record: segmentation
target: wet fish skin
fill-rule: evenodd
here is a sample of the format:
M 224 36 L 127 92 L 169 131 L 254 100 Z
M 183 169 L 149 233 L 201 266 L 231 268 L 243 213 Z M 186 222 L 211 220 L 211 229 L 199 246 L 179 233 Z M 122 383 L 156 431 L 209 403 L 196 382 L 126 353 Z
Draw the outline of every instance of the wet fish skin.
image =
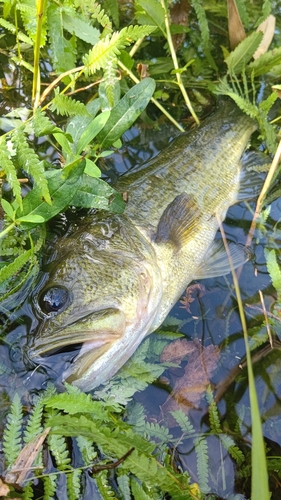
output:
M 40 325 L 32 340 L 30 356 L 39 361 L 41 356 L 52 350 L 79 343 L 84 343 L 78 355 L 64 374 L 64 379 L 87 391 L 92 389 L 112 377 L 129 358 L 146 335 L 158 328 L 192 279 L 223 274 L 220 269 L 207 268 L 209 259 L 224 263 L 218 266 L 224 268 L 225 260 L 220 248 L 213 242 L 218 226 L 218 220 L 224 220 L 228 207 L 237 201 L 241 175 L 241 156 L 256 125 L 253 120 L 241 113 L 235 105 L 226 101 L 223 106 L 198 128 L 176 138 L 167 149 L 137 171 L 124 176 L 118 181 L 117 190 L 128 193 L 128 200 L 125 212 L 121 216 L 98 211 L 77 231 L 59 240 L 56 246 L 54 263 L 42 288 L 36 294 L 34 303 Z M 238 263 L 245 258 L 238 255 Z

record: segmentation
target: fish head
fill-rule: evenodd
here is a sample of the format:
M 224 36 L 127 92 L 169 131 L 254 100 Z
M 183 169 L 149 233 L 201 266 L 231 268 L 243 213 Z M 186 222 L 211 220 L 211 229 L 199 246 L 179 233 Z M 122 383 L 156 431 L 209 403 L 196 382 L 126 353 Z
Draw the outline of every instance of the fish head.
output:
M 161 285 L 160 274 L 153 256 L 153 250 L 145 239 L 132 224 L 123 224 L 116 216 L 113 220 L 97 221 L 67 238 L 61 240 L 57 243 L 53 262 L 49 266 L 48 272 L 36 291 L 33 302 L 39 325 L 31 340 L 29 357 L 39 361 L 48 354 L 64 349 L 79 346 L 79 353 L 63 376 L 66 381 L 88 390 L 102 383 L 116 373 L 133 352 L 147 333 L 161 297 Z

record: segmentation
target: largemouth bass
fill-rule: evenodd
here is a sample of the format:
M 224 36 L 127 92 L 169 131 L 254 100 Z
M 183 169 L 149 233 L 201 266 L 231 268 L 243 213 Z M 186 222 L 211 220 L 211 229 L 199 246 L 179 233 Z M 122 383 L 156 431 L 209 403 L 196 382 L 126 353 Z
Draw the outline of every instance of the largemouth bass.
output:
M 158 328 L 190 282 L 195 279 L 226 274 L 229 270 L 228 258 L 220 242 L 214 239 L 219 226 L 230 206 L 244 197 L 243 186 L 249 179 L 241 157 L 252 133 L 256 128 L 255 122 L 243 114 L 232 102 L 224 102 L 223 106 L 206 120 L 199 128 L 179 136 L 161 153 L 137 171 L 119 178 L 116 189 L 129 195 L 124 215 L 117 215 L 98 210 L 79 229 L 56 242 L 53 262 L 43 286 L 36 292 L 35 307 L 40 320 L 40 325 L 33 339 L 30 356 L 39 362 L 41 356 L 53 351 L 77 344 L 82 345 L 78 354 L 63 375 L 63 379 L 87 391 L 103 383 L 113 376 L 135 351 L 145 336 Z M 235 266 L 246 260 L 242 249 L 232 251 Z

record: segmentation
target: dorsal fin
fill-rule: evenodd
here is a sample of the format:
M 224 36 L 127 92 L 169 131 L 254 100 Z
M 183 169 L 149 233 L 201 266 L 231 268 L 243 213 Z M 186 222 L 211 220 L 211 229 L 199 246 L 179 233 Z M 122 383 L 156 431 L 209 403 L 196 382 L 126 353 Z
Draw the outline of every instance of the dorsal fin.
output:
M 198 224 L 200 220 L 201 213 L 193 196 L 185 193 L 182 193 L 175 198 L 166 208 L 163 213 L 158 224 L 156 232 L 155 243 L 168 242 L 172 244 L 176 247 L 177 251 L 190 239 L 198 228 Z

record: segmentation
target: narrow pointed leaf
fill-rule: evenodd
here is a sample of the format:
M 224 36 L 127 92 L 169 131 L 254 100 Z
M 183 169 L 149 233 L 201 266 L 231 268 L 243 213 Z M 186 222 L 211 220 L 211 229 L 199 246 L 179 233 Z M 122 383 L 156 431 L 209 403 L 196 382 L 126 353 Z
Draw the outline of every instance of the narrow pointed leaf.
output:
M 227 64 L 229 73 L 234 74 L 239 74 L 250 60 L 253 56 L 259 45 L 263 36 L 261 32 L 254 32 L 246 38 L 241 42 L 238 45 L 230 54 L 225 60 L 226 64 Z
M 130 89 L 120 101 L 112 108 L 110 116 L 105 126 L 97 136 L 97 137 L 102 149 L 104 149 L 110 146 L 131 126 L 146 107 L 154 92 L 155 88 L 155 81 L 150 78 L 146 78 Z
M 105 111 L 93 119 L 85 129 L 80 138 L 77 145 L 77 149 L 75 152 L 76 154 L 80 154 L 85 148 L 98 134 L 103 128 L 108 120 L 110 115 L 110 111 Z

